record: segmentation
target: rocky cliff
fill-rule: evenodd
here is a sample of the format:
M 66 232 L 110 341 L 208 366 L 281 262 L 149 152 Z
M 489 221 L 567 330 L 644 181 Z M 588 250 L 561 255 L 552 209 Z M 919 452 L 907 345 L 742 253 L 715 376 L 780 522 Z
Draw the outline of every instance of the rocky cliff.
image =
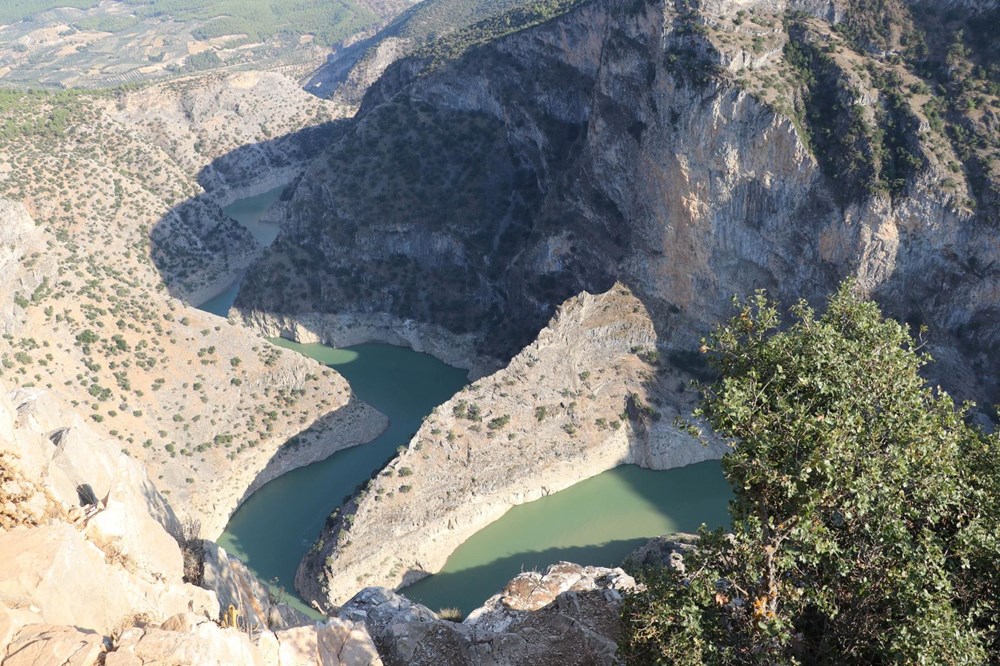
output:
M 36 93 L 0 106 L 0 195 L 19 202 L 0 200 L 0 374 L 13 386 L 47 391 L 67 409 L 84 413 L 91 427 L 106 434 L 146 466 L 161 491 L 169 496 L 179 514 L 199 521 L 206 536 L 216 536 L 253 484 L 352 444 L 368 441 L 384 427 L 384 417 L 353 399 L 344 379 L 313 361 L 274 349 L 247 327 L 197 310 L 170 296 L 167 283 L 191 297 L 217 277 L 225 284 L 259 248 L 198 184 L 196 160 L 223 153 L 248 130 L 237 123 L 234 109 L 265 88 L 281 92 L 283 82 L 310 108 L 276 115 L 274 130 L 309 121 L 323 104 L 279 76 L 244 74 L 152 90 L 145 111 L 131 94 Z M 271 160 L 295 160 L 300 155 L 284 144 L 256 151 Z M 191 106 L 191 119 L 178 126 L 170 119 L 180 107 Z M 254 170 L 232 170 L 228 186 L 256 183 L 239 180 Z M 254 116 L 250 138 L 270 130 Z M 202 152 L 187 152 L 199 137 L 207 137 Z M 295 449 L 282 444 L 308 429 Z M 170 235 L 168 248 L 156 241 L 156 231 Z M 175 134 L 162 134 L 161 123 L 169 124 Z M 184 288 L 184 274 L 196 281 Z
M 721 443 L 708 448 L 675 428 L 673 419 L 688 412 L 696 392 L 687 390 L 686 375 L 659 354 L 657 333 L 642 303 L 620 284 L 602 295 L 582 294 L 564 303 L 546 329 L 504 368 L 468 386 L 429 415 L 406 449 L 326 525 L 323 536 L 301 563 L 295 586 L 307 599 L 316 599 L 328 612 L 355 593 L 358 584 L 401 586 L 439 570 L 456 547 L 514 506 L 552 493 L 621 464 L 633 463 L 659 470 L 721 456 Z
M 443 620 L 427 609 L 383 588 L 367 588 L 356 595 L 341 609 L 339 616 L 342 620 L 363 622 L 388 666 L 430 666 L 445 665 L 519 666 L 523 664 L 562 666 L 620 664 L 616 642 L 620 634 L 619 610 L 624 595 L 637 589 L 635 581 L 620 569 L 610 569 L 560 562 L 549 567 L 544 573 L 532 572 L 520 574 L 461 623 Z
M 0 383 L 0 556 L 5 564 L 0 571 L 0 660 L 5 664 L 55 664 L 136 666 L 146 664 L 260 664 L 291 666 L 309 663 L 374 665 L 382 663 L 363 623 L 333 618 L 314 623 L 271 599 L 266 589 L 238 562 L 210 544 L 202 575 L 189 559 L 200 540 L 186 532 L 141 465 L 120 450 L 118 444 L 92 429 L 80 416 L 66 410 L 45 391 L 21 389 L 8 393 L 8 387 Z M 224 619 L 229 607 L 237 609 L 236 626 Z M 206 587 L 190 585 L 192 578 Z
M 506 360 L 528 343 L 562 301 L 581 291 L 602 292 L 619 278 L 646 304 L 659 331 L 689 344 L 726 310 L 729 297 L 761 286 L 783 299 L 817 297 L 849 275 L 901 319 L 927 326 L 959 395 L 995 395 L 996 360 L 986 357 L 999 332 L 987 323 L 994 308 L 996 97 L 988 75 L 975 73 L 995 55 L 980 26 L 995 16 L 996 5 L 964 4 L 946 16 L 929 3 L 885 2 L 887 16 L 908 30 L 907 43 L 922 39 L 924 60 L 913 65 L 885 41 L 877 53 L 858 2 L 756 2 L 584 3 L 559 18 L 470 49 L 447 63 L 415 57 L 397 63 L 370 89 L 354 124 L 299 181 L 287 212 L 286 233 L 253 272 L 237 303 L 245 310 L 291 315 L 383 313 L 479 336 L 481 350 Z M 974 92 L 972 103 L 958 90 L 927 85 L 941 75 Z M 950 50 L 944 45 L 960 28 L 968 28 L 966 41 Z
M 146 150 L 155 152 L 153 175 L 164 169 L 180 170 L 190 186 L 186 197 L 169 194 L 170 209 L 150 230 L 153 258 L 171 294 L 197 304 L 216 294 L 233 281 L 261 249 L 248 232 L 219 209 L 236 199 L 261 193 L 292 181 L 335 131 L 335 121 L 346 114 L 345 107 L 317 99 L 303 91 L 292 78 L 275 72 L 245 71 L 233 74 L 214 73 L 125 92 L 93 101 L 108 120 L 147 145 Z
M 582 464 L 577 480 L 634 450 L 634 437 L 581 428 L 567 446 L 559 433 L 538 438 L 540 449 L 525 447 L 516 430 L 530 411 L 505 405 L 535 405 L 538 382 L 513 378 L 536 337 L 559 305 L 581 293 L 603 294 L 620 281 L 636 299 L 649 323 L 650 350 L 675 371 L 698 374 L 697 339 L 729 311 L 729 297 L 765 287 L 780 301 L 817 300 L 846 276 L 913 327 L 925 326 L 940 382 L 959 397 L 996 400 L 1000 359 L 992 352 L 1000 341 L 1000 233 L 997 223 L 997 94 L 995 45 L 984 28 L 996 19 L 997 4 L 904 2 L 788 1 L 625 2 L 604 0 L 580 4 L 542 24 L 482 43 L 398 61 L 370 88 L 355 120 L 295 184 L 279 241 L 252 269 L 236 303 L 248 318 L 310 322 L 310 331 L 324 330 L 322 322 L 379 317 L 437 331 L 441 348 L 451 339 L 473 342 L 474 353 L 513 364 L 477 403 L 494 418 L 511 417 L 502 427 L 466 434 L 465 473 L 460 448 L 441 434 L 455 429 L 457 403 L 443 408 L 375 484 L 348 512 L 352 525 L 336 524 L 300 577 L 305 588 L 330 602 L 343 598 L 355 573 L 393 586 L 438 565 L 453 541 L 440 535 L 492 520 L 508 505 L 542 492 L 561 454 L 607 456 L 599 465 Z M 676 380 L 654 377 L 645 384 L 664 399 L 659 411 L 684 411 Z M 630 380 L 627 372 L 597 408 L 627 412 Z M 378 549 L 376 534 L 412 534 L 425 550 Z M 396 509 L 401 484 L 429 501 L 428 512 Z M 565 369 L 551 375 L 564 391 L 586 391 Z M 511 469 L 524 497 L 493 486 Z M 416 471 L 403 483 L 388 477 L 402 465 Z M 583 325 L 566 345 L 592 344 Z M 454 483 L 451 496 L 435 497 L 434 485 Z M 622 355 L 604 359 L 617 373 Z M 437 455 L 444 468 L 418 462 Z
M 0 659 L 5 664 L 53 664 L 131 666 L 154 664 L 373 666 L 380 664 L 555 664 L 614 663 L 622 595 L 636 588 L 633 580 L 621 571 L 560 564 L 541 574 L 523 574 L 459 625 L 384 590 L 364 589 L 336 616 L 313 622 L 274 599 L 246 568 L 217 547 L 191 539 L 141 466 L 42 390 L 14 390 L 0 384 L 0 558 Z M 189 557 L 196 548 L 204 548 L 204 563 L 192 570 Z M 194 577 L 204 588 L 188 583 Z

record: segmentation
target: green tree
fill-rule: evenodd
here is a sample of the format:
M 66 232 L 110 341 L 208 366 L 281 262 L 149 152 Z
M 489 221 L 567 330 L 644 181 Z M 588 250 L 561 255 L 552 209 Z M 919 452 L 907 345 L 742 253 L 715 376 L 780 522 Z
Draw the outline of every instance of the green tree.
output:
M 882 317 L 877 305 L 857 299 L 846 284 L 831 298 L 821 318 L 803 303 L 792 309 L 793 323 L 779 332 L 779 313 L 762 294 L 740 307 L 739 315 L 702 345 L 722 377 L 706 394 L 698 414 L 733 444 L 722 465 L 734 491 L 731 533 L 702 531 L 697 551 L 684 557 L 686 573 L 664 570 L 645 572 L 646 590 L 625 601 L 625 655 L 634 663 L 757 663 L 782 664 L 982 663 L 1000 658 L 994 621 L 998 608 L 1000 548 L 998 541 L 1000 462 L 998 441 L 965 424 L 966 407 L 957 407 L 945 392 L 927 387 L 917 371 L 930 360 L 900 324 Z

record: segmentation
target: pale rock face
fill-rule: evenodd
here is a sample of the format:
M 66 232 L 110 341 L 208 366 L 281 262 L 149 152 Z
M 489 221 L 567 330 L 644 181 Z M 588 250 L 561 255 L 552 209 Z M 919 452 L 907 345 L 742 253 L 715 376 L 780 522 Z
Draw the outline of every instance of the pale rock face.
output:
M 218 617 L 219 609 L 214 595 L 200 588 L 175 582 L 167 583 L 146 580 L 128 570 L 128 562 L 113 551 L 109 554 L 102 551 L 73 526 L 63 523 L 35 528 L 19 528 L 0 534 L 0 558 L 5 564 L 0 575 L 0 603 L 10 607 L 33 607 L 44 623 L 71 625 L 105 634 L 135 616 L 161 617 L 192 608 L 213 618 Z
M 17 328 L 17 316 L 14 300 L 15 294 L 19 291 L 27 291 L 35 289 L 40 279 L 20 270 L 20 264 L 25 257 L 44 248 L 42 234 L 22 204 L 4 199 L 0 199 L 0 275 L 4 276 L 3 289 L 0 289 L 0 333 L 10 334 Z
M 387 666 L 440 665 L 513 666 L 523 664 L 562 666 L 590 664 L 618 664 L 616 640 L 620 631 L 618 615 L 624 592 L 636 589 L 635 581 L 621 570 L 560 563 L 550 567 L 544 574 L 530 573 L 522 574 L 510 582 L 502 593 L 493 597 L 460 624 L 442 620 L 429 610 L 383 588 L 368 588 L 360 592 L 341 609 L 340 617 L 364 622 L 381 651 Z
M 294 666 L 300 664 L 322 664 L 326 666 L 382 666 L 382 661 L 364 624 L 335 618 L 322 623 L 275 632 L 278 645 L 278 665 L 283 666 Z
M 79 629 L 69 626 L 55 626 L 43 624 L 31 624 L 22 628 L 14 640 L 10 642 L 3 663 L 8 666 L 38 666 L 48 664 L 59 664 L 63 666 L 91 666 L 95 664 L 104 647 L 104 639 L 100 634 Z
M 238 610 L 246 622 L 252 627 L 275 630 L 310 624 L 310 618 L 284 603 L 272 603 L 269 589 L 239 560 L 228 555 L 224 549 L 211 542 L 206 541 L 203 545 L 204 550 L 203 565 L 202 586 L 216 593 L 221 608 L 226 609 L 231 605 Z
M 181 582 L 181 557 L 177 543 L 164 529 L 175 520 L 168 506 L 149 481 L 141 465 L 101 438 L 72 414 L 63 413 L 42 391 L 20 390 L 11 394 L 0 384 L 0 458 L 22 478 L 35 480 L 17 490 L 5 483 L 0 494 L 32 492 L 23 503 L 41 509 L 10 514 L 22 518 L 21 524 L 0 532 L 0 646 L 0 653 L 11 659 L 38 659 L 38 663 L 63 663 L 55 657 L 64 653 L 64 660 L 89 658 L 94 645 L 101 649 L 106 635 L 139 619 L 156 620 L 189 609 L 208 617 L 218 617 L 219 607 L 214 593 Z M 82 506 L 80 488 L 86 484 L 98 499 L 97 505 Z
M 87 485 L 104 508 L 87 521 L 87 533 L 96 541 L 115 545 L 144 575 L 180 579 L 182 572 L 182 558 L 176 541 L 166 530 L 177 530 L 177 520 L 169 506 L 150 481 L 140 463 L 124 455 L 115 447 L 100 437 L 75 415 L 68 418 L 45 392 L 34 390 L 19 390 L 12 395 L 20 428 L 8 438 L 0 438 L 0 451 L 10 451 L 17 456 L 23 471 L 51 493 L 57 501 L 68 507 L 80 507 L 80 489 Z
M 17 263 L 29 245 L 28 238 L 36 229 L 33 221 L 22 204 L 0 199 L 0 218 L 5 222 L 0 227 L 0 268 L 5 275 L 9 274 L 9 268 Z
M 145 628 L 135 627 L 125 630 L 115 643 L 114 650 L 106 655 L 105 666 L 144 666 L 150 664 L 202 664 L 206 666 L 225 666 L 238 664 L 250 666 L 262 666 L 266 663 L 244 633 L 234 630 L 220 628 L 216 624 L 196 615 L 185 613 L 170 618 L 158 628 Z
M 539 498 L 627 462 L 661 470 L 720 457 L 726 448 L 718 441 L 706 447 L 673 425 L 674 417 L 688 413 L 695 392 L 685 391 L 684 376 L 656 358 L 658 334 L 643 303 L 621 284 L 602 294 L 583 294 L 564 303 L 547 327 L 503 369 L 470 385 L 432 412 L 404 452 L 346 507 L 331 533 L 322 535 L 322 546 L 308 554 L 297 572 L 296 589 L 329 610 L 352 595 L 360 581 L 386 586 L 405 585 L 439 569 L 462 542 L 516 505 Z M 482 408 L 477 422 L 466 417 L 472 408 Z M 405 467 L 405 480 L 397 475 Z

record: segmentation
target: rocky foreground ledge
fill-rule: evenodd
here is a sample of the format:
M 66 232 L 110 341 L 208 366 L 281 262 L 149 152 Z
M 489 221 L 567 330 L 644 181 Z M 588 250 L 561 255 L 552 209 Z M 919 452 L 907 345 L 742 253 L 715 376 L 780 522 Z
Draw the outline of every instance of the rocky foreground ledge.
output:
M 7 666 L 62 664 L 70 666 L 149 666 L 153 664 L 252 665 L 415 665 L 616 664 L 622 596 L 637 585 L 623 570 L 558 563 L 543 573 L 522 573 L 463 622 L 452 622 L 384 588 L 365 588 L 324 621 L 314 622 L 274 598 L 244 565 L 216 546 L 187 534 L 141 464 L 72 413 L 63 412 L 40 391 L 9 391 L 0 383 L 0 587 L 0 662 Z

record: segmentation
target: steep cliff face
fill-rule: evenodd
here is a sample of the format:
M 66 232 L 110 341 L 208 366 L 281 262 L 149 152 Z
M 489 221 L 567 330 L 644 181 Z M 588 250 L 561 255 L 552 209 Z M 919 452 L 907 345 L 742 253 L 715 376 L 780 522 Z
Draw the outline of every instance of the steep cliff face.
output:
M 345 116 L 345 108 L 307 94 L 292 78 L 276 72 L 245 71 L 231 74 L 208 74 L 92 100 L 106 122 L 115 124 L 121 133 L 140 142 L 156 167 L 141 171 L 142 179 L 155 181 L 164 169 L 169 173 L 168 184 L 182 184 L 180 195 L 173 190 L 164 197 L 170 208 L 149 232 L 154 260 L 172 295 L 199 304 L 228 286 L 261 249 L 249 233 L 220 209 L 234 200 L 267 191 L 291 181 L 332 135 L 336 119 Z M 116 158 L 130 162 L 132 149 Z
M 206 566 L 206 586 L 218 590 L 226 604 L 244 610 L 240 629 L 220 622 L 220 602 L 216 592 L 190 584 L 177 537 L 189 544 L 175 515 L 139 463 L 120 451 L 117 443 L 103 437 L 43 390 L 14 390 L 0 382 L 0 556 L 5 564 L 0 571 L 0 660 L 5 664 L 102 664 L 122 666 L 157 663 L 197 664 L 378 664 L 382 663 L 362 623 L 336 619 L 313 624 L 268 599 L 265 587 L 236 562 L 216 549 Z M 255 614 L 263 606 L 273 612 Z
M 806 1 L 586 2 L 547 22 L 452 54 L 451 61 L 430 55 L 396 62 L 369 91 L 352 127 L 297 181 L 279 241 L 253 269 L 236 303 L 246 316 L 324 331 L 323 322 L 380 320 L 436 330 L 443 340 L 473 341 L 474 352 L 506 361 L 526 347 L 560 304 L 583 292 L 613 294 L 616 280 L 625 286 L 648 323 L 648 342 L 672 373 L 700 373 L 694 352 L 699 337 L 729 312 L 729 297 L 764 287 L 781 301 L 817 300 L 847 276 L 900 320 L 927 326 L 940 382 L 960 397 L 996 399 L 1000 360 L 993 352 L 1000 341 L 1000 242 L 996 195 L 996 82 L 976 68 L 996 61 L 976 22 L 995 19 L 995 3 L 958 3 L 945 10 L 930 4 Z M 539 402 L 538 378 L 531 379 L 528 347 L 506 370 L 472 387 L 494 419 L 510 415 L 514 439 L 496 442 L 506 431 L 467 433 L 466 456 L 444 434 L 461 422 L 457 402 L 436 412 L 402 455 L 334 523 L 300 571 L 299 588 L 327 604 L 344 599 L 358 575 L 378 584 L 399 584 L 439 567 L 450 548 L 512 505 L 629 459 L 643 438 L 626 428 L 619 437 L 585 428 L 563 450 L 559 432 L 538 439 L 542 448 L 526 450 L 516 429 Z M 638 350 L 601 348 L 618 333 L 570 326 L 546 376 L 573 392 L 578 381 L 561 365 L 574 345 L 598 345 L 596 365 L 615 376 L 593 409 L 642 414 L 628 367 Z M 644 383 L 662 411 L 686 411 L 677 378 L 654 376 Z M 419 500 L 401 503 L 393 469 L 410 467 L 405 486 Z M 692 460 L 682 446 L 650 466 L 669 466 Z M 560 455 L 581 462 L 570 474 L 558 475 Z M 534 345 L 543 345 L 564 322 L 561 315 Z M 630 308 L 614 306 L 618 324 L 628 324 Z M 959 25 L 977 34 L 954 46 Z M 881 16 L 893 30 L 879 32 L 871 26 Z
M 865 26 L 855 2 L 586 2 L 557 19 L 479 46 L 444 64 L 427 57 L 398 61 L 369 91 L 354 126 L 298 181 L 282 237 L 263 261 L 256 265 L 237 302 L 242 309 L 290 315 L 385 313 L 478 337 L 480 351 L 506 360 L 528 343 L 561 301 L 581 291 L 601 292 L 620 279 L 644 302 L 662 339 L 689 345 L 726 311 L 730 295 L 765 287 L 782 300 L 818 298 L 842 277 L 852 276 L 896 317 L 927 326 L 947 385 L 964 398 L 996 396 L 997 360 L 988 353 L 998 340 L 996 203 L 993 146 L 981 150 L 996 122 L 996 96 L 987 79 L 967 78 L 981 100 L 975 113 L 961 111 L 961 93 L 934 95 L 925 72 L 889 51 L 865 50 Z M 934 45 L 947 37 L 926 27 L 934 7 L 885 2 L 887 16 L 901 16 L 927 44 L 927 62 L 935 64 Z M 955 67 L 990 57 L 971 37 Z M 952 9 L 964 18 L 977 9 L 995 13 L 995 6 L 965 4 Z

